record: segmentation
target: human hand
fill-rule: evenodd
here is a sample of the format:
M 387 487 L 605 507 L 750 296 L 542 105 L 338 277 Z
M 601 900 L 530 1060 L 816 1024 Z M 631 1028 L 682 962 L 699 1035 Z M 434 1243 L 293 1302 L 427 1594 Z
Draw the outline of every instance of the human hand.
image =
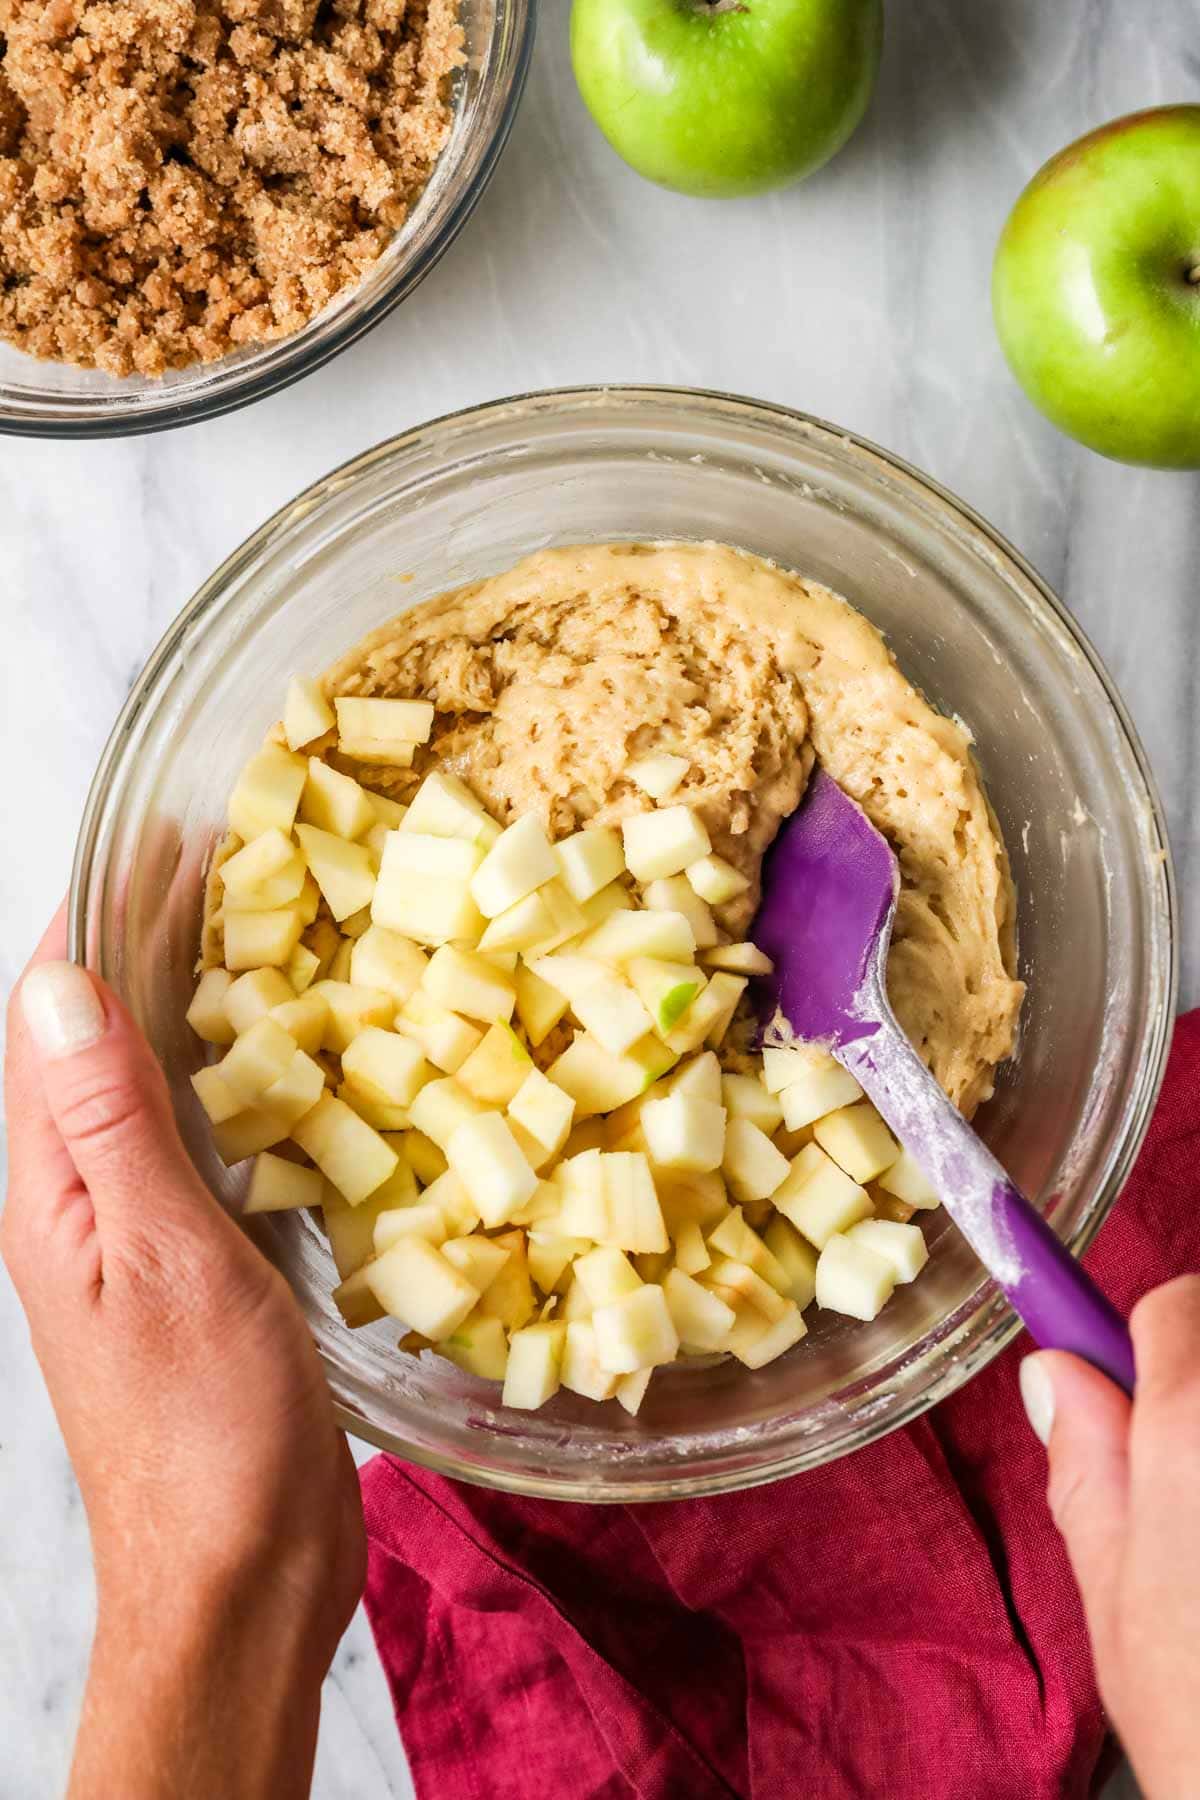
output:
M 1075 1356 L 1044 1351 L 1023 1360 L 1021 1390 L 1031 1422 L 1049 1450 L 1049 1505 L 1064 1539 L 1082 1595 L 1102 1698 L 1148 1800 L 1194 1800 L 1200 1775 L 1200 1464 L 1200 1276 L 1185 1275 L 1159 1288 L 1140 1301 L 1131 1318 L 1138 1380 L 1132 1403 L 1105 1377 Z
M 308 1792 L 321 1681 L 363 1586 L 365 1542 L 357 1478 L 310 1338 L 287 1284 L 225 1213 L 197 1175 L 179 1139 L 161 1069 L 126 1011 L 105 986 L 65 961 L 65 928 L 59 915 L 17 989 L 9 1008 L 6 1092 L 11 1167 L 0 1245 L 18 1292 L 86 1507 L 97 1577 L 97 1633 L 71 1796 L 286 1796 Z

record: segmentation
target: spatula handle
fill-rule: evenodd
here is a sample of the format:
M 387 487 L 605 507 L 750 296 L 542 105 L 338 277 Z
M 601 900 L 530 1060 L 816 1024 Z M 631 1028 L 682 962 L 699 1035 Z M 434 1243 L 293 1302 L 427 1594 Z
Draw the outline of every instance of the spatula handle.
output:
M 938 1190 L 949 1213 L 1041 1347 L 1071 1351 L 1103 1371 L 1127 1393 L 1133 1392 L 1135 1376 L 1133 1349 L 1127 1325 L 1039 1213 L 1021 1193 L 925 1067 L 897 1024 L 890 1023 L 834 1051 Z

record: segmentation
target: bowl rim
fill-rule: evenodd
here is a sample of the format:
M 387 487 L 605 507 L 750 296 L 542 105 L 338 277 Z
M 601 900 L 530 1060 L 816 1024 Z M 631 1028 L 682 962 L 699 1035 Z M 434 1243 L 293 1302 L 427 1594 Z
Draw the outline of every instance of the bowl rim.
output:
M 1077 620 L 1027 559 L 977 511 L 934 478 L 858 433 L 785 405 L 727 391 L 666 384 L 606 383 L 530 391 L 465 407 L 424 421 L 347 459 L 282 506 L 225 558 L 187 602 L 155 646 L 119 713 L 98 762 L 84 808 L 72 868 L 68 913 L 68 954 L 77 964 L 88 965 L 88 920 L 85 893 L 112 780 L 126 736 L 197 621 L 255 561 L 291 528 L 393 458 L 418 448 L 433 434 L 449 430 L 460 434 L 505 414 L 512 418 L 572 406 L 677 402 L 712 403 L 799 431 L 810 440 L 879 463 L 887 474 L 900 477 L 1013 565 L 1032 589 L 1034 598 L 1065 632 L 1100 684 L 1144 790 L 1160 871 L 1166 958 L 1160 1001 L 1146 1028 L 1142 1065 L 1129 1099 L 1126 1128 L 1083 1219 L 1066 1242 L 1073 1256 L 1082 1257 L 1114 1205 L 1142 1146 L 1163 1081 L 1177 1011 L 1179 971 L 1178 892 L 1162 799 L 1145 748 L 1106 666 Z M 340 1427 L 379 1450 L 472 1485 L 547 1499 L 603 1504 L 646 1503 L 712 1495 L 764 1485 L 818 1466 L 802 1450 L 786 1452 L 760 1465 L 660 1478 L 621 1477 L 582 1494 L 578 1484 L 558 1476 L 481 1466 L 456 1455 L 398 1439 L 335 1398 L 334 1413 Z M 908 1424 L 959 1389 L 1013 1341 L 1024 1327 L 994 1283 L 986 1279 L 969 1299 L 937 1325 L 901 1360 L 907 1391 L 877 1424 L 845 1408 L 845 1427 L 819 1461 L 830 1462 Z M 975 1342 L 947 1359 L 916 1392 L 925 1365 L 945 1352 L 948 1340 L 972 1334 Z
M 238 379 L 235 371 L 227 384 L 217 381 L 211 388 L 144 414 L 140 408 L 110 407 L 94 418 L 85 413 L 63 418 L 11 412 L 0 402 L 0 437 L 90 441 L 150 435 L 223 416 L 280 392 L 329 363 L 374 328 L 418 287 L 454 243 L 489 186 L 518 114 L 531 63 L 536 34 L 538 0 L 505 0 L 513 21 L 514 37 L 503 105 L 480 155 L 473 178 L 449 201 L 444 216 L 420 257 L 400 264 L 377 296 L 360 311 L 349 305 L 341 322 L 319 341 L 307 343 L 308 326 L 278 342 L 284 353 L 273 368 Z

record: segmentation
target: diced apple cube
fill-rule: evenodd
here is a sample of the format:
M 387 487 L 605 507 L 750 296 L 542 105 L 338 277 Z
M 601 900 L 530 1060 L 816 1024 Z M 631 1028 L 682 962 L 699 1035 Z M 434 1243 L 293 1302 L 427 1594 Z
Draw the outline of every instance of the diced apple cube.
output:
M 418 1129 L 411 1128 L 403 1134 L 403 1155 L 419 1181 L 427 1188 L 448 1171 L 448 1165 L 444 1153 L 439 1146 Z
M 292 908 L 254 912 L 226 912 L 223 921 L 223 949 L 226 966 L 233 973 L 286 963 L 299 940 L 304 925 Z
M 779 1091 L 784 1125 L 790 1130 L 800 1129 L 842 1106 L 861 1098 L 861 1089 L 853 1076 L 824 1051 L 818 1051 L 809 1067 Z
M 586 1248 L 586 1240 L 542 1235 L 531 1231 L 528 1246 L 528 1264 L 533 1279 L 544 1293 L 550 1294 L 573 1263 L 581 1244 Z
M 666 800 L 680 786 L 690 766 L 687 758 L 666 752 L 653 752 L 629 762 L 624 771 L 627 778 L 643 792 L 656 801 Z
M 694 933 L 686 917 L 677 912 L 624 910 L 615 912 L 579 943 L 577 953 L 593 959 L 622 965 L 637 957 L 649 957 L 690 964 L 696 949 Z
M 456 1073 L 484 1036 L 477 1027 L 431 1000 L 422 989 L 414 992 L 396 1015 L 394 1022 L 394 1030 L 420 1044 L 429 1061 L 448 1074 Z
M 220 877 L 227 894 L 234 895 L 254 888 L 286 869 L 295 860 L 296 850 L 290 834 L 272 827 L 246 844 L 220 864 Z M 286 900 L 299 892 L 298 881 L 292 893 L 281 897 Z
M 335 919 L 340 921 L 370 905 L 376 884 L 369 852 L 365 847 L 309 824 L 300 824 L 296 830 L 305 859 Z
M 562 1232 L 567 1235 L 597 1242 L 607 1237 L 610 1224 L 601 1151 L 593 1148 L 584 1150 L 563 1160 L 554 1173 L 562 1191 L 562 1202 L 559 1215 Z
M 524 953 L 529 959 L 550 953 L 569 940 L 578 938 L 586 928 L 587 918 L 583 909 L 570 897 L 561 881 L 556 878 L 546 883 L 536 891 L 550 920 L 550 929 L 527 947 Z
M 674 1233 L 675 1257 L 677 1267 L 688 1275 L 696 1276 L 709 1267 L 712 1260 L 699 1223 L 693 1219 L 684 1218 L 680 1221 Z
M 721 1082 L 723 1101 L 731 1117 L 746 1117 L 769 1137 L 778 1129 L 782 1121 L 781 1107 L 776 1096 L 768 1093 L 761 1081 L 755 1077 L 737 1074 L 724 1074 Z
M 501 1242 L 476 1235 L 470 1235 L 450 1240 L 442 1245 L 442 1253 L 483 1296 L 510 1259 L 510 1248 Z
M 212 1139 L 219 1156 L 226 1165 L 230 1166 L 273 1146 L 286 1138 L 289 1132 L 288 1123 L 261 1108 L 250 1107 L 212 1126 Z
M 234 978 L 226 968 L 211 968 L 203 972 L 186 1015 L 187 1023 L 203 1041 L 216 1045 L 230 1045 L 236 1034 L 225 1005 Z
M 498 1113 L 484 1113 L 461 1122 L 445 1147 L 449 1164 L 462 1181 L 488 1230 L 502 1225 L 531 1197 L 537 1186 L 537 1176 L 520 1150 L 505 1119 Z
M 493 918 L 557 875 L 559 866 L 540 819 L 531 814 L 519 819 L 500 835 L 473 876 L 471 883 L 472 896 L 481 913 L 488 918 Z
M 899 1146 L 884 1122 L 868 1101 L 841 1108 L 818 1119 L 813 1126 L 815 1140 L 852 1179 L 862 1184 L 872 1180 L 895 1162 L 899 1154 Z
M 464 1089 L 454 1077 L 446 1077 L 425 1083 L 414 1098 L 409 1111 L 410 1123 L 445 1152 L 459 1125 L 483 1112 L 483 1104 Z
M 375 1218 L 373 1244 L 376 1255 L 381 1255 L 404 1237 L 416 1236 L 436 1245 L 442 1244 L 447 1234 L 446 1222 L 440 1209 L 435 1205 L 419 1201 L 414 1204 L 387 1208 L 379 1211 Z
M 401 1320 L 410 1328 L 435 1341 L 447 1338 L 478 1304 L 478 1291 L 440 1251 L 421 1237 L 407 1236 L 363 1269 L 366 1281 L 387 1313 Z
M 632 1416 L 637 1416 L 654 1372 L 652 1366 L 619 1378 L 617 1383 L 614 1396 L 626 1412 Z
M 742 980 L 736 992 L 731 993 L 725 985 L 736 978 L 717 972 L 685 1013 L 680 1022 L 666 1037 L 667 1046 L 681 1054 L 697 1049 L 706 1042 L 716 1048 L 723 1039 L 745 984 Z
M 575 1278 L 582 1284 L 594 1308 L 608 1304 L 639 1288 L 642 1283 L 623 1251 L 611 1246 L 601 1246 L 577 1258 L 574 1267 Z
M 320 969 L 320 958 L 307 946 L 301 942 L 295 947 L 282 971 L 290 985 L 298 996 L 302 996 L 317 977 Z
M 330 977 L 333 963 L 344 942 L 337 926 L 329 918 L 321 917 L 305 931 L 304 943 L 318 956 L 318 967 L 315 979 Z M 348 944 L 344 946 L 348 951 L 353 949 L 353 944 Z
M 680 1065 L 670 1078 L 669 1086 L 672 1093 L 691 1095 L 718 1105 L 724 1105 L 721 1077 L 721 1067 L 714 1052 L 705 1051 Z
M 292 829 L 307 771 L 305 759 L 276 744 L 267 744 L 246 763 L 239 777 L 229 801 L 228 816 L 231 829 L 246 843 L 274 828 L 288 834 Z
M 634 905 L 630 892 L 617 880 L 610 883 L 581 905 L 579 909 L 583 919 L 585 931 L 590 934 L 615 913 L 634 910 Z
M 386 1027 L 391 1024 L 395 1011 L 394 998 L 386 992 L 332 979 L 326 979 L 313 984 L 308 991 L 309 996 L 323 1000 L 329 1012 L 321 1047 L 342 1056 L 358 1034 L 369 1027 Z
M 718 1296 L 699 1284 L 692 1276 L 677 1267 L 667 1272 L 662 1283 L 662 1291 L 678 1337 L 685 1344 L 698 1350 L 712 1351 L 721 1349 L 735 1322 L 734 1310 Z
M 524 1234 L 516 1229 L 498 1237 L 493 1241 L 508 1252 L 504 1265 L 489 1283 L 481 1299 L 480 1310 L 489 1316 L 500 1319 L 509 1330 L 519 1330 L 533 1317 L 537 1304 L 531 1283 Z
M 748 1119 L 733 1117 L 727 1122 L 722 1171 L 735 1198 L 743 1202 L 771 1198 L 789 1175 L 789 1165 L 764 1132 Z
M 696 966 L 649 957 L 634 957 L 625 965 L 628 977 L 649 1018 L 648 1026 L 665 1038 L 676 1028 L 706 984 L 706 978 Z
M 871 1217 L 853 1225 L 845 1235 L 850 1241 L 865 1245 L 889 1263 L 897 1283 L 906 1284 L 914 1280 L 928 1260 L 928 1249 L 923 1235 L 918 1226 Z
M 899 1155 L 878 1178 L 880 1187 L 916 1210 L 931 1210 L 940 1206 L 940 1197 L 914 1156 L 906 1149 L 902 1149 Z
M 352 1329 L 360 1328 L 375 1322 L 386 1316 L 384 1307 L 380 1303 L 369 1283 L 367 1271 L 369 1265 L 364 1265 L 344 1279 L 334 1291 L 332 1297 L 346 1325 Z
M 528 1133 L 548 1156 L 557 1155 L 566 1141 L 574 1114 L 574 1100 L 536 1067 L 528 1066 L 526 1076 L 508 1102 L 509 1119 L 519 1125 Z
M 407 818 L 410 808 L 388 796 L 380 794 L 370 789 L 364 789 L 378 821 L 388 830 L 399 829 Z
M 767 1281 L 747 1264 L 735 1258 L 724 1257 L 715 1260 L 705 1275 L 703 1285 L 710 1287 L 725 1297 L 732 1295 L 736 1298 L 730 1302 L 738 1310 L 749 1305 L 771 1323 L 785 1316 L 792 1303 L 784 1297 L 776 1287 Z
M 491 1026 L 457 1071 L 457 1079 L 464 1089 L 482 1103 L 494 1106 L 507 1106 L 535 1067 L 528 1053 L 508 1024 L 499 1021 Z
M 374 1224 L 379 1212 L 386 1209 L 381 1197 L 392 1184 L 385 1182 L 372 1198 L 356 1207 L 348 1206 L 330 1183 L 324 1182 L 322 1203 L 324 1227 L 339 1278 L 344 1281 L 374 1256 Z M 411 1200 L 416 1201 L 415 1184 Z
M 225 915 L 286 909 L 295 910 L 304 925 L 310 923 L 320 898 L 314 882 L 311 887 L 312 905 L 308 895 L 309 877 L 303 856 L 289 841 L 289 858 L 278 871 L 264 878 L 256 885 L 246 885 L 240 888 L 225 887 L 223 909 Z M 227 869 L 237 863 L 237 857 L 221 867 L 220 874 L 224 883 Z
M 616 1388 L 618 1376 L 600 1365 L 595 1331 L 590 1319 L 572 1319 L 566 1325 L 565 1342 L 560 1371 L 562 1385 L 586 1398 L 600 1402 L 613 1396 Z
M 597 1359 L 601 1367 L 619 1375 L 672 1362 L 679 1350 L 679 1338 L 662 1287 L 645 1284 L 604 1305 L 594 1306 L 591 1322 Z
M 434 1002 L 448 1009 L 487 1023 L 510 1019 L 515 1005 L 515 982 L 477 952 L 446 943 L 438 948 L 430 959 L 422 979 L 422 988 Z
M 543 888 L 533 891 L 499 914 L 488 923 L 479 941 L 480 950 L 486 953 L 506 950 L 525 951 L 551 937 L 555 929 L 555 917 L 546 898 L 546 889 L 552 884 L 546 884 Z
M 753 1334 L 753 1340 L 742 1345 L 737 1353 L 744 1366 L 753 1369 L 761 1368 L 781 1355 L 807 1334 L 807 1325 L 799 1309 L 790 1303 L 785 1313 L 778 1319 L 770 1323 L 766 1331 Z
M 625 871 L 625 862 L 620 837 L 616 831 L 606 828 L 586 828 L 554 844 L 554 849 L 563 883 L 570 897 L 578 903 L 586 902 Z
M 725 1109 L 709 1101 L 676 1091 L 661 1099 L 648 1101 L 642 1106 L 640 1118 L 651 1160 L 662 1168 L 704 1171 L 720 1168 L 724 1152 L 726 1125 Z
M 425 743 L 431 735 L 434 717 L 434 706 L 426 701 L 380 697 L 337 696 L 334 701 L 339 740 L 376 740 L 383 744 L 396 743 L 412 745 Z
M 314 756 L 308 759 L 306 781 L 299 808 L 299 818 L 304 823 L 346 840 L 362 838 L 379 821 L 369 796 L 359 782 Z
M 607 1229 L 601 1241 L 631 1252 L 661 1252 L 669 1249 L 669 1240 L 649 1165 L 645 1155 L 637 1152 L 615 1152 L 601 1154 Z
M 789 1282 L 786 1270 L 776 1259 L 763 1239 L 754 1231 L 738 1208 L 734 1208 L 709 1232 L 708 1243 L 710 1250 L 744 1264 L 781 1294 L 789 1292 Z
M 462 838 L 441 837 L 409 830 L 411 810 L 402 829 L 388 834 L 371 911 L 375 922 L 421 943 L 437 944 L 458 940 L 476 941 L 482 933 L 484 921 L 470 895 L 470 881 L 485 855 L 481 847 Z
M 583 1285 L 573 1278 L 573 1268 L 567 1284 L 561 1295 L 561 1302 L 557 1308 L 557 1316 L 567 1323 L 579 1320 L 590 1320 L 592 1307 Z
M 719 935 L 715 920 L 708 906 L 695 892 L 684 875 L 676 875 L 648 882 L 643 895 L 645 906 L 654 911 L 676 913 L 688 920 L 698 951 L 717 945 Z
M 567 1333 L 565 1324 L 549 1321 L 526 1327 L 513 1333 L 509 1340 L 509 1355 L 502 1396 L 502 1405 L 523 1410 L 535 1410 L 547 1402 L 559 1390 L 561 1366 Z
M 828 1238 L 819 1255 L 816 1272 L 816 1301 L 823 1308 L 839 1312 L 863 1321 L 873 1320 L 893 1293 L 896 1279 L 893 1266 L 875 1250 L 840 1233 L 836 1233 Z
M 482 828 L 492 822 L 482 804 L 466 785 L 456 777 L 440 770 L 434 770 L 425 777 L 413 798 L 403 824 L 403 832 L 448 838 L 460 838 L 472 844 L 480 842 Z
M 802 1311 L 811 1303 L 815 1295 L 816 1251 L 783 1214 L 776 1213 L 769 1222 L 763 1235 L 764 1243 L 785 1273 L 787 1284 L 782 1290 Z
M 322 994 L 310 992 L 282 1002 L 272 1008 L 267 1016 L 281 1026 L 291 1036 L 297 1047 L 313 1056 L 322 1048 L 329 1017 L 328 1005 Z
M 622 821 L 623 842 L 627 867 L 638 881 L 646 882 L 680 873 L 690 864 L 709 853 L 711 845 L 707 831 L 696 813 L 686 806 L 677 806 L 646 813 L 632 814 Z
M 341 736 L 338 740 L 338 750 L 342 756 L 361 763 L 370 763 L 381 767 L 396 768 L 410 768 L 414 762 L 416 745 L 396 739 Z
M 751 942 L 735 942 L 703 950 L 700 954 L 700 960 L 705 967 L 748 976 L 771 974 L 774 966 L 771 960 Z
M 840 1168 L 815 1142 L 801 1151 L 792 1162 L 786 1179 L 771 1197 L 777 1210 L 786 1216 L 806 1238 L 820 1250 L 834 1234 L 842 1232 L 871 1213 L 871 1201 L 866 1191 Z
M 686 877 L 698 896 L 710 905 L 722 906 L 748 890 L 750 884 L 748 878 L 722 857 L 710 852 L 686 867 Z
M 401 1134 L 410 1123 L 406 1109 L 394 1103 L 381 1101 L 373 1094 L 362 1089 L 352 1080 L 345 1080 L 336 1086 L 336 1096 L 351 1107 L 362 1120 L 382 1133 Z
M 562 1191 L 556 1179 L 541 1178 L 533 1195 L 513 1217 L 512 1223 L 523 1226 L 536 1226 L 540 1231 L 548 1232 L 556 1228 L 562 1200 Z M 539 1149 L 537 1141 L 515 1120 L 511 1120 L 514 1136 L 526 1157 L 536 1169 L 534 1155 Z M 551 1160 L 543 1151 L 542 1159 Z
M 243 1208 L 245 1214 L 304 1208 L 321 1205 L 324 1188 L 323 1178 L 319 1172 L 265 1151 L 257 1156 Z
M 430 1077 L 430 1072 L 419 1046 L 409 1039 L 377 1027 L 367 1027 L 356 1036 L 343 1053 L 342 1062 L 343 1075 L 364 1093 L 380 1102 L 400 1107 L 409 1107 Z
M 243 1106 L 257 1104 L 265 1092 L 285 1073 L 297 1050 L 296 1042 L 279 1023 L 268 1016 L 258 1020 L 238 1037 L 219 1065 L 220 1078 L 225 1086 Z
M 215 1125 L 227 1122 L 245 1109 L 245 1102 L 226 1085 L 217 1066 L 203 1067 L 189 1077 L 193 1088 L 211 1123 Z
M 288 687 L 285 702 L 283 722 L 284 733 L 289 749 L 294 752 L 332 730 L 335 725 L 335 715 L 317 680 L 293 676 Z
M 461 1238 L 476 1230 L 480 1223 L 479 1213 L 458 1177 L 446 1166 L 431 1180 L 420 1195 L 421 1203 L 437 1206 L 443 1217 L 448 1238 Z M 409 1130 L 403 1134 L 402 1152 L 406 1159 L 412 1155 L 414 1143 L 422 1134 Z M 431 1140 L 423 1140 L 435 1154 L 441 1154 Z
M 487 1315 L 477 1307 L 455 1330 L 449 1337 L 438 1342 L 435 1347 L 438 1353 L 468 1373 L 493 1381 L 505 1381 L 509 1354 L 504 1324 L 498 1319 Z
M 341 1100 L 324 1093 L 310 1112 L 293 1126 L 292 1136 L 350 1205 L 359 1204 L 393 1174 L 399 1159 L 395 1152 Z
M 545 1073 L 575 1100 L 577 1118 L 613 1111 L 642 1093 L 673 1064 L 674 1056 L 658 1039 L 649 1035 L 619 1055 L 607 1051 L 588 1033 L 580 1032 Z
M 602 965 L 592 963 L 594 974 L 571 993 L 571 1007 L 578 1021 L 608 1052 L 619 1055 L 628 1050 L 652 1029 L 651 1016 L 635 992 Z M 556 959 L 545 958 L 538 967 Z
M 283 1075 L 266 1089 L 258 1103 L 263 1110 L 280 1119 L 288 1129 L 305 1117 L 321 1097 L 325 1089 L 324 1071 L 318 1061 L 297 1049 Z

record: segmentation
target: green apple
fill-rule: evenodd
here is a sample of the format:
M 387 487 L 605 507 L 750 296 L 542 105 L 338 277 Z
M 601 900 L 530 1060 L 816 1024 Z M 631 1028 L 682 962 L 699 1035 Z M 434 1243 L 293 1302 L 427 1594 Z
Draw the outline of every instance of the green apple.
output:
M 1200 106 L 1176 105 L 1129 115 L 1088 134 L 1050 160 L 1028 184 L 1004 226 L 993 271 L 993 306 L 1001 344 L 1017 378 L 1031 399 L 1058 427 L 1092 449 L 1120 461 L 1165 468 L 1200 467 Z
M 574 0 L 571 19 L 572 62 L 584 102 L 614 149 L 641 175 L 666 187 L 701 197 L 731 197 L 767 191 L 801 178 L 825 163 L 848 140 L 864 113 L 874 83 L 882 38 L 882 0 Z

